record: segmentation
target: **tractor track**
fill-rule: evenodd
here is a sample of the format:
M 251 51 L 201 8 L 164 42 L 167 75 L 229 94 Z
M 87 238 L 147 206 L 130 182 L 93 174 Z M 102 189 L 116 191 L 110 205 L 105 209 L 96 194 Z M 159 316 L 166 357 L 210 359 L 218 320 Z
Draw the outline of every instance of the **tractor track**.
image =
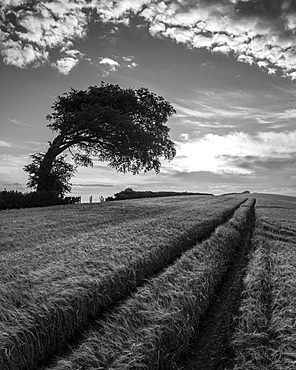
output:
M 44 370 L 51 366 L 53 366 L 56 361 L 57 357 L 61 358 L 67 356 L 74 350 L 80 346 L 80 345 L 85 339 L 89 330 L 91 329 L 100 330 L 99 320 L 104 319 L 105 316 L 118 306 L 124 303 L 124 301 L 130 297 L 137 289 L 143 286 L 152 278 L 156 277 L 165 271 L 168 267 L 172 265 L 180 258 L 183 252 L 174 258 L 168 263 L 164 266 L 152 274 L 147 277 L 124 297 L 124 298 L 118 300 L 113 303 L 107 308 L 102 312 L 101 312 L 99 316 L 88 321 L 83 328 L 79 330 L 76 334 L 65 343 L 62 348 L 50 354 L 47 358 L 40 361 L 32 370 Z M 224 219 L 223 219 L 221 223 L 214 228 L 208 232 L 202 237 L 192 242 L 188 250 L 198 243 L 201 243 L 210 237 L 215 231 L 217 227 L 222 225 L 228 222 L 233 216 L 236 210 L 244 204 L 248 200 L 246 199 L 236 206 L 230 215 Z
M 221 370 L 230 369 L 234 366 L 233 361 L 234 354 L 231 348 L 231 341 L 239 311 L 241 296 L 243 289 L 243 280 L 245 275 L 250 253 L 252 249 L 252 245 L 251 241 L 255 225 L 255 213 L 254 204 L 240 244 L 239 244 L 231 262 L 217 289 L 213 298 L 195 333 L 189 349 L 182 359 L 180 370 Z

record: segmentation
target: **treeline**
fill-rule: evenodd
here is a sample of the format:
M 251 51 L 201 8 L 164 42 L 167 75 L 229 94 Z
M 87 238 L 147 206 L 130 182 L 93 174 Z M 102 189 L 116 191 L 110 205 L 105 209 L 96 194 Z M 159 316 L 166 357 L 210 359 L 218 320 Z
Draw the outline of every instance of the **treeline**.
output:
M 114 197 L 110 197 L 106 198 L 106 201 L 123 200 L 129 199 L 146 198 L 159 197 L 174 196 L 195 195 L 199 195 L 214 196 L 213 194 L 207 193 L 182 192 L 166 191 L 159 191 L 155 192 L 151 191 L 135 191 L 130 188 L 128 188 L 118 193 L 114 194 Z
M 38 207 L 58 205 L 67 204 L 71 204 L 79 202 L 80 197 L 65 197 L 67 198 L 60 197 L 58 193 L 54 191 L 30 192 L 24 193 L 14 190 L 8 190 L 4 189 L 4 190 L 0 192 L 0 210 L 20 208 Z
M 81 197 L 62 197 L 55 191 L 28 192 L 26 193 L 14 190 L 4 190 L 0 192 L 0 210 L 25 208 L 34 207 L 39 207 L 70 204 L 81 203 Z M 135 191 L 131 188 L 127 188 L 111 197 L 106 198 L 106 201 L 110 201 L 130 199 L 159 197 L 176 196 L 198 195 L 213 196 L 213 194 L 207 193 L 183 192 L 165 191 Z

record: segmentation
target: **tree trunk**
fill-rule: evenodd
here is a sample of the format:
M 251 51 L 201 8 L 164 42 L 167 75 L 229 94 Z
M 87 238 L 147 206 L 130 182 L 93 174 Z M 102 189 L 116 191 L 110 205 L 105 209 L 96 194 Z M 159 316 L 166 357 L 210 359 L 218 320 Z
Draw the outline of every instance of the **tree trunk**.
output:
M 42 161 L 39 169 L 38 174 L 39 180 L 38 178 L 37 192 L 42 191 L 48 191 L 52 190 L 51 187 L 51 183 L 49 180 L 49 175 L 53 166 L 53 163 L 56 157 L 61 153 L 69 147 L 67 146 L 60 147 L 62 146 L 64 137 L 62 135 L 58 135 L 51 144 Z

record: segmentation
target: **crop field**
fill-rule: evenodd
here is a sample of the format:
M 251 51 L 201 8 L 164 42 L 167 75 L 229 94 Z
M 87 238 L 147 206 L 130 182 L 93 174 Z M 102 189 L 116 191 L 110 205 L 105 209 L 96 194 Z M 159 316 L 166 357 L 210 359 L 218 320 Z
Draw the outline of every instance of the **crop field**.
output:
M 151 275 L 156 273 L 198 242 L 208 237 L 215 228 L 229 218 L 244 200 L 240 198 L 190 196 L 188 197 L 138 200 L 88 205 L 61 206 L 46 208 L 1 211 L 1 223 L 0 290 L 1 288 L 0 315 L 1 330 L 0 335 L 1 348 L 0 367 L 6 369 L 22 369 L 33 368 L 53 352 L 61 349 L 67 340 L 72 337 L 88 322 L 119 300 L 130 294 L 140 284 Z
M 235 353 L 235 370 L 276 369 L 296 369 L 296 363 L 296 230 L 296 205 L 292 202 L 278 202 L 274 200 L 260 199 L 257 203 L 256 211 L 257 217 L 257 222 L 253 238 L 253 251 L 244 282 L 244 288 L 237 328 L 233 340 L 233 345 Z
M 69 205 L 35 209 L 8 210 L 0 212 L 0 295 L 0 369 L 9 370 L 97 370 L 110 369 L 225 370 L 292 369 L 296 368 L 296 247 L 296 203 L 280 200 L 240 195 L 222 196 L 189 196 L 131 200 L 93 204 Z
M 225 270 L 231 256 L 236 249 L 249 216 L 253 202 L 249 201 L 245 206 L 238 209 L 230 220 L 216 229 L 212 236 L 203 242 L 198 243 L 161 274 L 152 278 L 121 305 L 104 316 L 102 320 L 96 322 L 97 329 L 90 329 L 77 350 L 72 353 L 67 359 L 63 358 L 50 368 L 56 370 L 77 369 L 83 367 L 90 369 L 130 369 L 145 368 L 149 369 L 164 368 L 171 369 L 176 368 L 194 333 L 193 328 L 198 326 L 200 318 L 204 313 Z

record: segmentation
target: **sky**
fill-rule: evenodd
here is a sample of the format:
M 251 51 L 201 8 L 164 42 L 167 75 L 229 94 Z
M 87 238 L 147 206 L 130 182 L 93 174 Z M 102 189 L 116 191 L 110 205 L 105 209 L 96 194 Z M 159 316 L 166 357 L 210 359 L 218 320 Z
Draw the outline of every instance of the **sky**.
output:
M 136 175 L 118 173 L 105 163 L 94 160 L 93 168 L 80 168 L 72 180 L 72 196 L 82 195 L 84 202 L 92 195 L 94 202 L 100 196 L 110 196 L 128 187 L 136 190 L 209 192 L 215 194 L 246 191 L 296 195 L 296 0 L 117 0 L 53 0 L 1 0 L 0 12 L 0 189 L 27 191 L 27 175 L 22 169 L 30 160 L 30 154 L 47 151 L 49 141 L 56 137 L 47 126 L 46 115 L 52 112 L 51 108 L 56 98 L 72 88 L 83 89 L 105 82 L 133 88 L 145 87 L 169 101 L 178 112 L 167 121 L 177 152 L 172 162 L 162 161 L 160 174 L 150 172 Z

